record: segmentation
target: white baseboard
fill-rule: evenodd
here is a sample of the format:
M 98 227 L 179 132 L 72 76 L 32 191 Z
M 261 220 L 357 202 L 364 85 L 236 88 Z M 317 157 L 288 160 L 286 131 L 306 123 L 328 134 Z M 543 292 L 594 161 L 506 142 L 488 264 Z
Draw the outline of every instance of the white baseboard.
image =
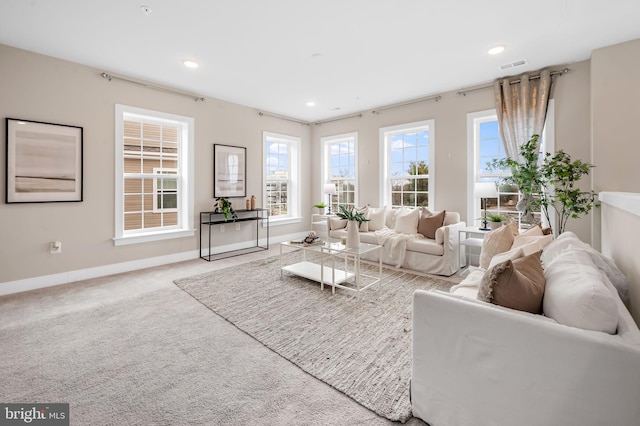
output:
M 106 265 L 54 274 L 0 283 L 0 296 L 17 293 L 64 284 L 111 275 L 179 262 L 196 259 L 200 256 L 198 250 L 191 251 Z M 251 247 L 252 243 L 243 242 L 241 243 L 217 247 L 211 253 L 234 250 Z M 270 244 L 275 244 L 297 238 L 300 238 L 300 233 L 270 238 Z M 266 245 L 266 239 L 260 239 L 260 245 Z

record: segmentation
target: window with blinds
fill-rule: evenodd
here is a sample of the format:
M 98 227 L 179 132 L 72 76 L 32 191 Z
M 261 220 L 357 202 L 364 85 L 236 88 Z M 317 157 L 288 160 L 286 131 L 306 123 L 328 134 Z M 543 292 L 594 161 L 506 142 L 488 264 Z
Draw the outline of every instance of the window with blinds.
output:
M 192 161 L 192 129 L 192 120 L 150 111 L 121 106 L 116 126 L 118 156 L 121 160 L 117 172 L 117 211 L 116 238 L 187 229 L 190 221 L 187 215 L 193 202 L 189 186 L 192 179 L 188 179 L 188 162 Z

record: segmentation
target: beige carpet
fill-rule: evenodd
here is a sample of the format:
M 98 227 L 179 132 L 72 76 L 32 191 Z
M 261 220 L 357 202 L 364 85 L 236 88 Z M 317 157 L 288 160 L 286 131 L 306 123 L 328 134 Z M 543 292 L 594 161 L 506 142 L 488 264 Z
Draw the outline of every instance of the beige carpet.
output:
M 362 292 L 358 298 L 341 289 L 333 297 L 330 290 L 321 291 L 318 283 L 285 273 L 281 279 L 279 257 L 272 257 L 264 260 L 248 263 L 239 268 L 235 267 L 177 280 L 176 284 L 204 305 L 268 347 L 312 375 L 339 390 L 378 414 L 391 420 L 405 422 L 411 415 L 408 386 L 411 372 L 411 325 L 412 295 L 416 289 L 449 289 L 453 282 L 384 268 L 382 285 Z M 287 264 L 299 258 L 299 253 L 285 254 Z M 365 265 L 370 273 L 372 267 Z

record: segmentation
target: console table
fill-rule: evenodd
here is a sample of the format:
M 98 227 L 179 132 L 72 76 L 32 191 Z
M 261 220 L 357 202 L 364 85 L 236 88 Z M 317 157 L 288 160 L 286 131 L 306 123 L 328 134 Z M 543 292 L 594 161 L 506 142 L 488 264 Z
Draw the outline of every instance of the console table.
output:
M 216 260 L 233 256 L 269 249 L 269 217 L 268 210 L 263 208 L 258 208 L 249 210 L 235 210 L 238 217 L 235 221 L 229 217 L 226 221 L 222 212 L 200 212 L 200 234 L 199 242 L 200 258 L 209 261 Z M 255 245 L 245 248 L 230 250 L 212 254 L 212 226 L 221 225 L 235 226 L 239 222 L 255 221 L 256 225 L 256 236 Z M 260 245 L 260 228 L 262 224 L 266 234 L 266 245 Z M 206 250 L 207 254 L 203 254 L 203 231 L 206 231 L 208 235 Z

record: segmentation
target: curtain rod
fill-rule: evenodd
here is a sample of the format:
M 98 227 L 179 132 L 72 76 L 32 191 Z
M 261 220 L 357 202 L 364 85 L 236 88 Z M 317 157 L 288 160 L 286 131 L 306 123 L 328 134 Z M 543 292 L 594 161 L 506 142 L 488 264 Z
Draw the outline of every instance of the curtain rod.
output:
M 346 119 L 355 118 L 362 118 L 363 114 L 362 113 L 358 113 L 358 114 L 349 115 L 347 116 L 343 116 L 325 120 L 314 122 L 315 125 L 319 126 L 326 123 L 338 121 Z
M 144 87 L 157 90 L 188 97 L 192 98 L 196 102 L 200 101 L 204 102 L 205 98 L 201 96 L 177 90 L 159 86 L 157 86 L 147 83 L 131 79 L 102 72 L 99 74 L 110 82 L 114 79 L 138 85 Z
M 303 121 L 276 114 L 260 111 L 258 111 L 258 115 L 261 117 L 265 116 L 279 119 L 296 123 L 302 125 L 308 125 L 311 123 Z
M 469 89 L 463 89 L 455 93 L 459 96 L 466 96 L 467 93 L 473 92 L 495 87 L 493 83 L 485 85 Z M 565 67 L 561 70 L 557 71 L 553 71 L 549 74 L 552 76 L 557 75 L 561 75 L 570 72 L 570 69 Z M 516 80 L 509 81 L 509 84 L 517 84 L 521 82 L 521 78 Z M 529 81 L 530 80 L 540 79 L 540 74 L 529 77 Z
M 417 103 L 433 100 L 438 103 L 443 97 L 440 95 L 436 95 L 434 96 L 424 97 L 399 103 L 394 104 L 381 107 L 375 109 L 371 111 L 373 114 L 377 114 L 381 111 L 403 106 L 410 105 Z

